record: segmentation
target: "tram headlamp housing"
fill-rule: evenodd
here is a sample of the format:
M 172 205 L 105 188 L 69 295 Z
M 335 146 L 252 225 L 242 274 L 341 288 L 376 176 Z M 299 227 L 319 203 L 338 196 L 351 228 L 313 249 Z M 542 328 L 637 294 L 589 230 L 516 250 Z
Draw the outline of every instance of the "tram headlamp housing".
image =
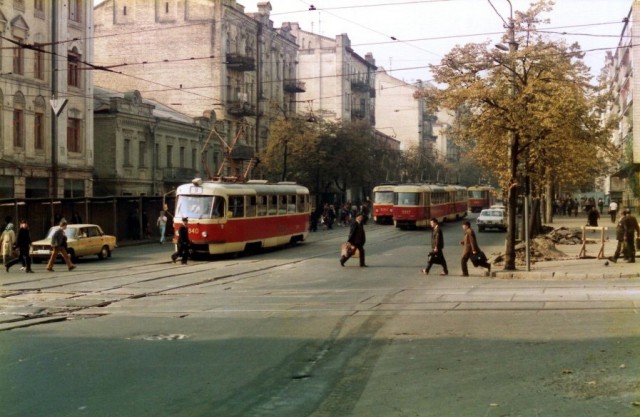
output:
M 208 233 L 205 231 L 203 231 L 201 235 L 205 238 L 208 237 Z
M 203 178 L 195 178 L 192 180 L 192 184 L 195 186 L 201 186 L 203 182 L 202 179 Z

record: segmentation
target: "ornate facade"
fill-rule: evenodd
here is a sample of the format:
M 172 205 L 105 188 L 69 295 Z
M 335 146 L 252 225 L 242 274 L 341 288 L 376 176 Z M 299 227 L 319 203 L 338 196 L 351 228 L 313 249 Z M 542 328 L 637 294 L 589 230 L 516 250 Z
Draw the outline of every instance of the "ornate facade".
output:
M 0 49 L 1 53 L 0 68 L 0 198 L 71 197 L 92 196 L 93 142 L 93 128 L 91 115 L 92 73 L 86 63 L 93 61 L 93 50 L 91 41 L 92 10 L 84 0 L 70 0 L 54 2 L 42 1 L 13 0 L 0 2 Z

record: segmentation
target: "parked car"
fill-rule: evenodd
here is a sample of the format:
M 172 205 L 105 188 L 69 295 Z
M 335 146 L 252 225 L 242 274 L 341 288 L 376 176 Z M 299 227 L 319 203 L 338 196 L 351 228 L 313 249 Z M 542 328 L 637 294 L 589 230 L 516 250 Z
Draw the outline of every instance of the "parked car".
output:
M 477 227 L 479 232 L 483 232 L 489 228 L 493 228 L 505 231 L 507 230 L 507 223 L 506 214 L 505 210 L 497 208 L 483 209 L 476 220 Z
M 67 236 L 67 250 L 71 258 L 75 260 L 80 257 L 85 256 L 97 255 L 99 259 L 103 259 L 111 257 L 111 253 L 117 246 L 115 236 L 107 235 L 103 232 L 100 226 L 93 224 L 68 224 L 64 234 Z M 35 263 L 43 260 L 48 260 L 51 254 L 51 239 L 53 235 L 59 228 L 59 226 L 55 226 L 50 228 L 45 238 L 32 243 L 31 256 Z

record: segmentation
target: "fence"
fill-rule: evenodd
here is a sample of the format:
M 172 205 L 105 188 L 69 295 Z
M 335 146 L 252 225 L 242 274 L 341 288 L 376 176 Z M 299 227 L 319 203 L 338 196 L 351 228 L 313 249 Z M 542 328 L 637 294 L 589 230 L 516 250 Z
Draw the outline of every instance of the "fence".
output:
M 17 227 L 18 219 L 26 219 L 29 224 L 32 239 L 37 240 L 45 236 L 50 226 L 58 224 L 60 219 L 64 217 L 69 223 L 88 223 L 100 225 L 104 232 L 116 236 L 118 240 L 133 240 L 159 237 L 159 232 L 156 226 L 156 222 L 164 202 L 168 209 L 168 223 L 166 228 L 167 234 L 172 234 L 173 226 L 173 214 L 175 203 L 175 197 L 169 197 L 163 202 L 163 196 L 143 196 L 137 197 L 125 196 L 117 197 L 110 197 L 75 198 L 63 199 L 37 198 L 31 199 L 0 199 L 0 221 L 4 221 L 9 216 Z

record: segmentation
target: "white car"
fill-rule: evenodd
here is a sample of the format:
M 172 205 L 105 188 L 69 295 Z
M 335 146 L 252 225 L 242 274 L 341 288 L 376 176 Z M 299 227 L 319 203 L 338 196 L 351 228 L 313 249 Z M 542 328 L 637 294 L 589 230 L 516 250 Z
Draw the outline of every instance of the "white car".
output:
M 477 227 L 479 232 L 483 232 L 489 228 L 494 228 L 503 231 L 507 231 L 507 221 L 506 214 L 505 210 L 499 208 L 483 209 L 476 220 Z

